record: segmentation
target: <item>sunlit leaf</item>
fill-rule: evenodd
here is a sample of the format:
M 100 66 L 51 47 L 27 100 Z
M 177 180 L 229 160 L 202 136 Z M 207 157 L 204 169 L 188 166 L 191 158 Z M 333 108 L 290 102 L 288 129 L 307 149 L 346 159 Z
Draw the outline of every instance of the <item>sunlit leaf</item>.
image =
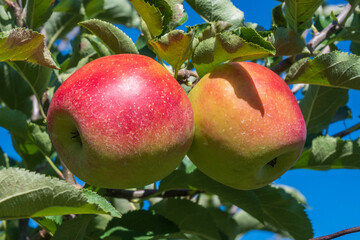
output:
M 287 75 L 286 80 L 289 84 L 298 83 L 304 83 L 325 86 L 329 86 L 343 88 L 360 90 L 360 57 L 355 55 L 349 54 L 345 52 L 332 52 L 317 56 L 313 60 L 303 59 L 292 65 Z
M 6 33 L 0 34 L 0 61 L 27 61 L 47 67 L 57 69 L 59 69 L 56 64 L 52 59 L 50 51 L 46 48 L 45 43 L 45 37 L 44 35 L 25 28 L 18 28 Z
M 167 1 L 163 0 L 128 0 L 135 8 L 139 14 L 145 22 L 152 36 L 156 37 L 163 33 L 168 29 L 168 25 L 172 18 L 173 13 L 170 6 Z
M 202 17 L 208 22 L 224 21 L 233 24 L 234 28 L 242 26 L 244 21 L 244 13 L 236 7 L 233 4 L 230 0 L 186 0 L 187 3 Z
M 285 17 L 288 25 L 290 29 L 294 30 L 296 32 L 300 33 L 311 26 L 312 22 L 312 18 L 314 14 L 318 7 L 322 4 L 323 0 L 285 0 Z
M 230 60 L 239 61 L 251 60 L 260 58 L 264 58 L 275 54 L 275 49 L 271 44 L 271 43 L 262 38 L 253 28 L 240 28 L 236 31 L 230 32 L 226 31 L 215 35 L 199 42 L 194 51 L 192 62 L 200 77 L 204 75 L 216 66 L 222 63 Z
M 180 68 L 180 67 L 191 55 L 191 47 L 193 36 L 193 32 L 187 33 L 182 32 L 184 31 L 178 30 L 174 30 L 163 36 L 160 39 L 152 40 L 149 42 L 154 49 L 158 56 L 164 60 L 172 66 L 175 70 L 176 73 Z
M 0 219 L 10 219 L 36 217 L 72 214 L 109 214 L 116 217 L 120 217 L 120 215 L 106 200 L 95 193 L 85 189 L 81 190 L 70 184 L 65 181 L 30 172 L 24 169 L 14 168 L 6 168 L 0 170 Z
M 123 32 L 112 24 L 96 19 L 92 19 L 86 21 L 80 22 L 79 25 L 83 26 L 89 30 L 105 43 L 109 48 L 112 51 L 116 54 L 127 53 L 131 53 L 138 54 L 137 48 L 130 38 Z
M 332 137 L 328 136 L 321 136 L 312 140 L 312 147 L 302 153 L 300 157 L 296 163 L 293 167 L 293 169 L 297 169 L 301 168 L 317 170 L 342 169 L 342 168 L 351 169 L 360 169 L 360 163 L 359 159 L 360 153 L 360 140 L 353 141 L 347 140 L 345 141 L 339 138 Z

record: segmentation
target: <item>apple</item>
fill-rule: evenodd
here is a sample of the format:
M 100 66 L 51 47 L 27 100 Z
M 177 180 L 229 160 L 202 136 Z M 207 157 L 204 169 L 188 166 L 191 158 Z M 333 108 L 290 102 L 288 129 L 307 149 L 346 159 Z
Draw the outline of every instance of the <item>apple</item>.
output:
M 180 163 L 191 145 L 194 131 L 194 118 L 191 104 L 186 94 L 178 83 L 167 70 L 154 60 L 146 56 L 131 54 L 123 54 L 103 57 L 92 61 L 75 72 L 57 89 L 50 103 L 47 119 L 47 125 L 51 140 L 61 160 L 78 178 L 92 185 L 107 188 L 125 188 L 140 187 L 154 182 L 163 178 L 172 172 Z
M 250 62 L 231 62 L 218 67 L 203 77 L 195 87 L 189 92 L 189 98 L 193 108 L 195 121 L 195 136 L 188 155 L 192 162 L 205 174 L 217 181 L 236 189 L 247 190 L 263 187 L 278 178 L 294 164 L 302 151 L 306 138 L 306 126 L 299 106 L 293 94 L 284 81 L 276 74 L 266 67 Z

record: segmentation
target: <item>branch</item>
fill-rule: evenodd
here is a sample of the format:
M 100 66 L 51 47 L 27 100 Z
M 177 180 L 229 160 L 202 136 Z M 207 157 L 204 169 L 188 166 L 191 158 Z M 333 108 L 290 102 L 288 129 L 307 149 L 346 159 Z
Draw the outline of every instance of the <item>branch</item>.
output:
M 317 34 L 308 42 L 307 47 L 310 51 L 312 54 L 316 48 L 326 39 L 332 34 L 341 28 L 345 23 L 347 19 L 352 13 L 359 3 L 355 1 L 353 5 L 352 6 L 349 2 L 346 6 L 338 16 L 336 22 L 335 20 L 331 23 L 319 33 Z M 294 62 L 295 61 L 305 57 L 307 56 L 305 55 L 299 54 L 301 55 L 297 55 L 295 60 L 293 56 L 287 58 L 283 60 L 272 68 L 272 69 L 275 73 L 280 74 L 290 67 Z
M 113 189 L 107 189 L 106 196 L 120 198 L 124 198 L 128 200 L 151 197 L 151 196 L 156 197 L 166 198 L 175 197 L 187 196 L 191 196 L 195 194 L 201 193 L 204 191 L 197 191 L 185 189 L 178 189 L 161 192 L 162 193 L 158 194 L 157 195 L 158 191 L 154 189 L 137 190 L 131 191 L 133 190 Z
M 8 5 L 14 9 L 14 13 L 16 21 L 16 25 L 19 27 L 23 27 L 24 25 L 24 23 L 22 17 L 22 10 L 23 10 L 20 4 L 16 1 L 5 0 L 5 1 Z
M 348 135 L 349 134 L 355 131 L 360 129 L 360 123 L 357 124 L 349 128 L 337 133 L 332 136 L 335 137 L 339 137 L 341 138 Z
M 345 23 L 348 18 L 351 14 L 358 4 L 358 2 L 354 2 L 352 6 L 349 2 L 342 11 L 337 17 L 337 20 L 335 20 L 331 23 L 324 29 L 318 34 L 317 34 L 308 42 L 307 46 L 310 51 L 313 53 L 317 46 L 318 46 L 326 39 L 331 35 L 341 28 Z
M 360 226 L 358 227 L 356 227 L 343 230 L 335 233 L 320 237 L 312 238 L 308 240 L 329 240 L 340 237 L 341 236 L 346 235 L 351 233 L 360 232 Z

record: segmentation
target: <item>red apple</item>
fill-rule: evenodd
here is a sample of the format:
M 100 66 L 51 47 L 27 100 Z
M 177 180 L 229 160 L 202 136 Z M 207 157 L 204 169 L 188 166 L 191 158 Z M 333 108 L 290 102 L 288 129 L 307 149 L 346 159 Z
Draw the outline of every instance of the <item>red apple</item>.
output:
M 302 150 L 306 139 L 306 126 L 299 106 L 293 94 L 283 80 L 272 71 L 258 64 L 247 62 L 235 62 L 222 65 L 203 77 L 197 85 L 191 90 L 189 97 L 194 111 L 195 123 L 195 136 L 188 155 L 193 162 L 203 173 L 220 182 L 233 188 L 245 190 L 259 188 L 277 179 L 294 164 Z
M 173 171 L 179 164 L 185 155 L 191 144 L 194 130 L 193 112 L 188 97 L 174 78 L 156 61 L 146 56 L 129 54 L 123 54 L 104 57 L 95 60 L 82 67 L 67 79 L 58 89 L 53 96 L 48 112 L 47 124 L 49 133 L 54 146 L 60 158 L 69 169 L 82 180 L 92 185 L 108 188 L 119 188 L 140 187 L 163 178 Z

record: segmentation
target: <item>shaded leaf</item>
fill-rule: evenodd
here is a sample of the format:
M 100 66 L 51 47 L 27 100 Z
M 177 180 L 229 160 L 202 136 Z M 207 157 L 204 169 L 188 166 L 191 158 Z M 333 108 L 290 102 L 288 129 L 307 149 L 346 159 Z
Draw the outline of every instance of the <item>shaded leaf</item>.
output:
M 342 168 L 351 169 L 360 169 L 360 163 L 359 159 L 360 153 L 360 139 L 353 141 L 347 140 L 345 141 L 341 139 L 328 136 L 321 136 L 316 138 L 312 142 L 312 147 L 302 153 L 300 157 L 293 167 L 293 169 L 303 168 L 317 170 L 342 169 Z
M 62 221 L 62 216 L 60 215 L 58 216 L 49 216 L 34 218 L 32 219 L 37 223 L 49 233 L 52 235 L 54 235 L 59 225 L 61 225 Z
M 207 38 L 199 42 L 199 43 L 194 50 L 192 62 L 200 77 L 204 75 L 216 66 L 222 63 L 230 60 L 239 61 L 251 60 L 270 56 L 275 54 L 275 49 L 271 44 L 271 43 L 262 38 L 254 29 L 242 27 L 236 31 L 230 32 L 223 32 L 212 37 Z
M 238 27 L 243 26 L 244 18 L 244 13 L 236 7 L 233 4 L 230 0 L 186 0 L 187 3 L 202 17 L 208 22 L 224 21 L 233 24 L 234 28 Z
M 304 40 L 294 31 L 290 29 L 280 27 L 276 29 L 275 34 L 275 41 L 274 46 L 276 50 L 276 55 L 294 55 L 298 54 L 302 52 L 306 46 Z
M 80 12 L 81 4 L 82 1 L 80 0 L 60 0 L 53 9 L 53 12 L 66 12 L 78 14 Z
M 122 239 L 138 239 L 138 237 L 143 237 L 140 239 L 152 239 L 157 236 L 166 236 L 173 233 L 178 233 L 180 230 L 176 224 L 161 215 L 154 212 L 155 211 L 136 210 L 135 211 L 131 211 L 123 215 L 121 219 L 114 219 L 110 221 L 105 232 L 102 237 L 115 236 L 119 237 Z
M 26 114 L 27 117 L 30 117 L 32 113 L 32 103 L 29 97 L 33 94 L 29 85 L 25 81 L 19 74 L 19 73 L 12 68 L 6 63 L 0 62 L 0 100 L 7 106 L 12 109 L 19 110 Z
M 83 1 L 85 8 L 85 12 L 88 19 L 93 18 L 99 14 L 103 12 L 104 12 L 104 0 L 85 0 Z
M 232 216 L 227 212 L 222 211 L 218 208 L 207 208 L 213 220 L 220 231 L 221 236 L 223 234 L 222 239 L 236 239 L 236 237 L 239 231 L 239 227 L 237 223 L 234 220 Z
M 46 48 L 45 43 L 45 36 L 31 30 L 23 28 L 12 29 L 9 33 L 7 33 L 3 36 L 0 35 L 0 61 L 27 61 L 47 67 L 57 69 L 59 69 L 56 64 L 52 59 L 50 51 Z
M 54 240 L 58 240 L 69 239 L 69 236 L 73 236 L 70 238 L 73 240 L 80 240 L 85 239 L 85 236 L 86 230 L 90 221 L 96 216 L 94 215 L 82 215 L 72 219 L 71 219 L 62 223 L 57 229 L 54 235 L 51 239 Z
M 285 17 L 283 13 L 282 6 L 282 4 L 280 4 L 278 5 L 272 9 L 272 25 L 274 25 L 280 27 L 286 27 L 286 21 Z
M 95 193 L 85 189 L 81 190 L 70 184 L 64 181 L 31 172 L 24 169 L 14 168 L 0 169 L 0 219 L 11 219 L 36 217 L 71 214 L 109 214 L 116 217 L 120 217 L 120 215 L 106 200 Z
M 28 0 L 26 6 L 26 20 L 27 26 L 31 29 L 36 29 L 42 26 L 48 19 L 51 15 L 54 2 L 53 0 Z
M 239 232 L 237 233 L 241 234 L 241 235 L 253 230 L 261 230 L 274 232 L 280 236 L 284 237 L 291 238 L 291 237 L 287 232 L 277 228 L 267 223 L 263 224 L 253 217 L 246 212 L 244 211 L 238 211 L 238 212 L 234 214 L 233 218 L 236 222 L 237 223 L 239 228 Z
M 302 111 L 307 128 L 307 133 L 318 133 L 325 129 L 331 123 L 333 118 L 338 110 L 347 103 L 348 99 L 348 90 L 344 89 L 335 88 L 318 86 L 311 85 L 306 92 L 303 99 L 300 101 L 299 105 Z
M 296 32 L 301 34 L 304 30 L 309 28 L 312 24 L 312 18 L 315 12 L 319 7 L 322 4 L 323 0 L 285 0 L 285 17 L 288 25 L 290 29 L 294 30 Z
M 207 209 L 199 205 L 188 200 L 174 199 L 165 199 L 150 207 L 151 211 L 152 210 L 168 219 L 178 225 L 178 226 L 183 233 L 189 233 L 201 236 L 203 238 L 208 239 L 212 239 L 216 240 L 221 239 L 219 231 L 216 225 Z
M 254 190 L 256 194 L 260 200 L 262 207 L 266 213 L 265 221 L 280 230 L 288 232 L 295 240 L 307 240 L 313 236 L 313 231 L 311 223 L 305 211 L 304 206 L 297 201 L 293 196 L 287 193 L 278 186 L 269 186 L 262 188 Z
M 82 36 L 88 40 L 91 44 L 94 49 L 97 53 L 99 57 L 107 56 L 112 55 L 112 53 L 108 47 L 94 35 L 90 34 L 83 34 Z
M 83 20 L 84 16 L 80 14 L 76 14 L 64 12 L 54 12 L 50 18 L 44 25 L 45 30 L 48 41 L 48 46 L 49 48 L 53 45 L 56 40 L 61 38 L 65 36 L 67 34 L 75 27 L 76 27 L 78 22 L 82 20 Z
M 191 47 L 193 36 L 192 32 L 186 34 L 180 30 L 175 30 L 166 34 L 159 39 L 149 41 L 150 44 L 154 49 L 158 56 L 164 60 L 172 66 L 175 72 L 179 70 L 181 66 L 191 55 Z
M 168 25 L 172 19 L 173 13 L 170 6 L 168 2 L 164 0 L 128 0 L 135 8 L 139 14 L 145 22 L 152 36 L 155 37 L 160 35 L 168 30 Z
M 161 181 L 160 186 L 160 191 L 164 190 L 180 188 L 196 190 L 201 190 L 218 195 L 222 202 L 232 203 L 250 214 L 258 220 L 263 223 L 267 222 L 272 225 L 287 232 L 297 239 L 308 239 L 312 234 L 312 229 L 311 224 L 305 212 L 304 206 L 298 202 L 298 200 L 279 187 L 275 186 L 268 186 L 258 189 L 246 191 L 238 190 L 228 187 L 211 179 L 196 169 L 191 172 L 187 172 L 184 163 L 170 175 Z
M 140 18 L 137 12 L 134 7 L 130 4 L 128 0 L 104 0 L 104 5 L 103 7 L 104 11 L 98 14 L 96 17 L 98 19 L 116 24 L 121 24 L 125 26 L 130 27 L 140 28 Z
M 322 54 L 316 57 L 312 60 L 306 59 L 306 58 L 299 61 L 292 65 L 286 77 L 286 81 L 290 84 L 299 83 L 304 83 L 324 86 L 328 86 L 360 90 L 360 57 L 355 55 L 350 54 L 343 52 L 332 52 L 330 53 Z
M 131 53 L 138 54 L 137 48 L 130 38 L 123 32 L 112 24 L 96 19 L 90 19 L 92 20 L 83 21 L 78 24 L 86 28 L 96 35 L 100 39 L 108 46 L 110 50 L 116 54 L 127 53 Z

